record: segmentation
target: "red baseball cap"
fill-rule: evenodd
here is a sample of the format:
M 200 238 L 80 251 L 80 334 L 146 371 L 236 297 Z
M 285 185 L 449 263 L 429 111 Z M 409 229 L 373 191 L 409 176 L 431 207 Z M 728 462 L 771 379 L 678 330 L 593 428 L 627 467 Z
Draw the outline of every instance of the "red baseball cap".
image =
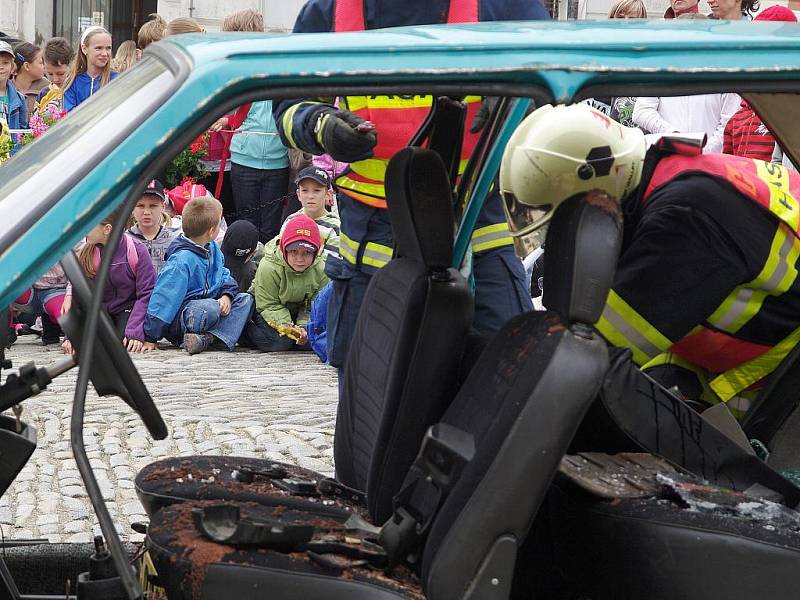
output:
M 297 215 L 287 221 L 280 239 L 280 249 L 285 259 L 288 248 L 303 247 L 315 253 L 318 252 L 321 246 L 321 239 L 319 229 L 314 220 L 305 215 Z

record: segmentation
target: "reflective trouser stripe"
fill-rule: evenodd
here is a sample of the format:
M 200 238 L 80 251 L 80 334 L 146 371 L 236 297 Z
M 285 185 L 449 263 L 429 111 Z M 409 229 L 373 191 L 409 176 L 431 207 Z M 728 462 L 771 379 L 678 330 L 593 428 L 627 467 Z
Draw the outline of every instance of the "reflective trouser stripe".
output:
M 483 251 L 507 245 L 513 245 L 513 239 L 509 232 L 508 224 L 504 222 L 487 226 L 474 230 L 471 240 L 471 247 L 474 254 Z
M 742 395 L 737 395 L 725 400 L 719 397 L 717 393 L 710 387 L 709 382 L 711 375 L 705 370 L 687 361 L 681 357 L 673 353 L 663 353 L 658 355 L 641 367 L 642 372 L 646 372 L 650 369 L 660 366 L 669 365 L 673 365 L 684 369 L 694 374 L 702 388 L 702 392 L 700 398 L 696 398 L 712 405 L 724 401 L 730 410 L 737 418 L 741 418 L 750 407 L 752 403 L 751 399 Z
M 727 401 L 748 388 L 773 372 L 781 362 L 800 341 L 800 326 L 780 342 L 764 353 L 746 362 L 715 377 L 710 383 L 710 387 L 723 401 Z
M 357 263 L 357 257 L 360 245 L 359 243 L 352 240 L 343 232 L 340 233 L 340 253 L 344 259 L 354 265 Z
M 365 246 L 362 258 L 362 263 L 377 268 L 381 268 L 387 264 L 392 259 L 393 249 L 390 247 L 373 242 L 368 242 Z
M 374 242 L 367 242 L 363 248 L 363 253 L 361 257 L 361 263 L 375 268 L 381 268 L 387 264 L 391 259 L 393 255 L 393 248 Z M 358 255 L 361 244 L 351 239 L 342 231 L 339 238 L 340 242 L 339 251 L 343 258 L 353 265 L 358 265 Z
M 634 360 L 640 366 L 645 364 L 671 346 L 672 342 L 662 334 L 611 289 L 601 317 L 596 325 L 597 330 L 612 344 L 616 346 L 631 348 Z
M 785 224 L 780 224 L 773 239 L 769 257 L 760 273 L 753 281 L 737 287 L 723 302 L 707 321 L 719 330 L 729 333 L 736 333 L 759 312 L 767 295 L 777 296 L 788 291 L 797 277 L 797 269 L 795 265 L 800 254 L 800 241 Z
M 359 181 L 347 175 L 343 175 L 337 178 L 336 183 L 337 187 L 347 190 L 351 190 L 356 192 L 377 198 L 381 203 L 385 205 L 385 188 L 383 183 L 370 183 Z

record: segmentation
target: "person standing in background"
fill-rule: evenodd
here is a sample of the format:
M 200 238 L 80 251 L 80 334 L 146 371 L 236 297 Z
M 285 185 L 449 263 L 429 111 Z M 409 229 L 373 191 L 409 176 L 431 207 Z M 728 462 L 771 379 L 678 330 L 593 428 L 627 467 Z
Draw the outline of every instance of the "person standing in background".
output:
M 16 73 L 14 80 L 15 86 L 26 97 L 26 105 L 29 115 L 33 113 L 40 91 L 48 87 L 50 83 L 44 76 L 44 63 L 42 50 L 35 45 L 27 42 L 20 42 L 14 46 Z
M 111 67 L 112 49 L 112 39 L 110 33 L 102 27 L 94 26 L 85 30 L 82 35 L 76 57 L 64 86 L 64 109 L 69 112 L 96 93 L 111 81 L 117 77 L 117 73 L 113 72 Z
M 43 49 L 45 73 L 50 82 L 48 88 L 40 90 L 37 100 L 36 110 L 40 112 L 46 109 L 48 105 L 53 104 L 61 111 L 63 107 L 63 86 L 75 55 L 74 51 L 66 39 L 59 37 L 48 39 Z
M 117 73 L 121 73 L 134 65 L 138 60 L 136 43 L 131 40 L 127 40 L 120 45 L 114 58 L 112 63 L 112 67 Z

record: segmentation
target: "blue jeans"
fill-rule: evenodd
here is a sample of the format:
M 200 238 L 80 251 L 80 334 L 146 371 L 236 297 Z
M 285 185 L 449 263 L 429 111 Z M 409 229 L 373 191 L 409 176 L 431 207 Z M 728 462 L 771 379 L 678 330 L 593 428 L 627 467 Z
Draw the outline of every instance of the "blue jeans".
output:
M 253 297 L 246 293 L 239 293 L 232 302 L 231 309 L 228 315 L 221 315 L 220 308 L 218 301 L 210 298 L 190 301 L 186 303 L 171 326 L 167 337 L 174 345 L 180 345 L 186 332 L 198 334 L 209 333 L 222 342 L 229 350 L 233 350 L 252 312 L 253 306 Z
M 287 195 L 289 180 L 289 168 L 269 170 L 258 169 L 232 163 L 230 174 L 234 204 L 236 211 L 235 219 L 246 219 L 253 223 L 259 231 L 259 239 L 263 244 L 276 237 L 280 230 L 283 208 L 283 199 Z
M 256 312 L 251 320 L 245 328 L 242 338 L 243 345 L 254 348 L 262 352 L 283 352 L 292 350 L 295 346 L 295 342 L 289 338 L 281 335 L 273 328 L 264 321 L 263 317 Z

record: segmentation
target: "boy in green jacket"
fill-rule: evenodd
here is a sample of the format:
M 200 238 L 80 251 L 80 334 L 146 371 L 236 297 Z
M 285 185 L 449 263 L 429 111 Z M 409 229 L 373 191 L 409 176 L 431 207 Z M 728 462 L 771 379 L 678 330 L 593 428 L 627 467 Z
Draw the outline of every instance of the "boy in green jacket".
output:
M 255 274 L 254 287 L 256 306 L 255 314 L 245 333 L 247 344 L 263 352 L 287 351 L 295 348 L 308 349 L 307 333 L 304 327 L 308 320 L 312 299 L 329 280 L 324 272 L 324 263 L 320 250 L 322 245 L 319 229 L 313 219 L 301 214 L 288 220 L 281 235 L 267 244 L 264 255 Z

